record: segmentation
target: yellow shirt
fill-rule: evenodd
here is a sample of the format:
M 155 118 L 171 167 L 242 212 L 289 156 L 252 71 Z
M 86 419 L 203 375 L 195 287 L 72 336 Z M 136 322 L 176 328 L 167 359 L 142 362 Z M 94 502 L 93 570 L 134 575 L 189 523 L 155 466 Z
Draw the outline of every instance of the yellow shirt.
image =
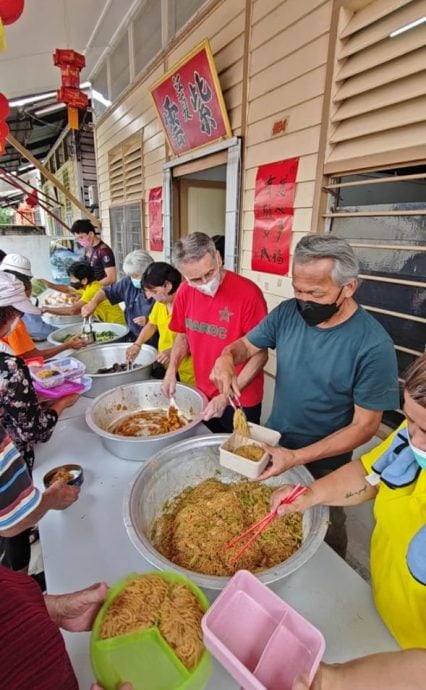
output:
M 108 323 L 114 323 L 126 325 L 125 316 L 119 305 L 112 305 L 108 299 L 105 299 L 97 306 L 94 314 L 98 320 Z M 103 287 L 99 281 L 94 281 L 86 287 L 82 289 L 80 300 L 86 303 L 90 302 L 99 290 L 103 289 Z
M 376 522 L 372 535 L 370 557 L 373 593 L 377 610 L 394 637 L 403 648 L 426 648 L 426 586 L 413 577 L 407 565 L 406 556 L 412 539 L 426 523 L 426 470 L 421 470 L 416 479 L 405 486 L 391 489 L 381 480 L 374 506 L 374 515 Z M 407 426 L 405 422 L 382 443 L 360 459 L 367 473 L 372 472 L 372 466 L 390 447 L 397 433 Z
M 157 327 L 159 335 L 158 350 L 161 352 L 172 347 L 176 337 L 175 333 L 168 328 L 171 320 L 172 314 L 168 312 L 167 305 L 156 301 L 149 315 L 149 322 Z M 178 369 L 180 381 L 189 385 L 195 385 L 195 381 L 192 360 L 192 356 L 186 356 L 182 361 Z

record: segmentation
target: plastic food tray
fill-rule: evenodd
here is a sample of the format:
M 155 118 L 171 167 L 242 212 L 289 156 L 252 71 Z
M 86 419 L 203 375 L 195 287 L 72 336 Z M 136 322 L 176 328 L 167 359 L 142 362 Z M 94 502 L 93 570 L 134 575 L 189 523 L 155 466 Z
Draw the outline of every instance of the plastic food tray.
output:
M 103 617 L 108 607 L 129 581 L 140 574 L 132 573 L 121 580 L 109 590 L 107 598 L 99 612 L 92 630 L 90 652 L 93 671 L 98 682 L 107 690 L 115 690 L 120 682 L 129 681 L 133 686 L 133 690 L 204 690 L 212 671 L 212 661 L 209 652 L 205 650 L 198 665 L 193 671 L 189 671 L 181 662 L 155 627 L 109 639 L 99 640 L 99 634 Z M 203 610 L 207 610 L 209 603 L 203 592 L 188 578 L 175 573 L 154 571 L 143 575 L 159 575 L 169 582 L 185 584 L 197 597 Z
M 29 364 L 29 370 L 32 378 L 44 390 L 56 388 L 64 383 L 64 377 L 62 373 L 58 368 L 55 363 L 49 363 L 41 365 Z M 55 375 L 45 378 L 40 374 L 47 371 L 53 371 Z
M 270 590 L 248 571 L 241 570 L 233 577 L 202 619 L 202 625 L 205 645 L 238 683 L 246 690 L 291 690 L 295 678 L 302 673 L 307 674 L 311 684 L 325 649 L 325 641 L 319 630 Z
M 83 363 L 76 359 L 72 357 L 61 359 L 55 359 L 55 368 L 59 369 L 63 375 L 65 379 L 73 379 L 78 378 L 84 375 L 86 371 L 86 367 Z
M 34 379 L 34 387 L 36 391 L 45 398 L 56 399 L 73 394 L 82 394 L 85 392 L 89 391 L 92 385 L 92 380 L 90 376 L 84 376 L 78 379 L 63 381 L 62 385 L 49 389 L 44 388 Z
M 260 460 L 254 461 L 237 455 L 232 451 L 244 445 L 258 445 L 264 443 L 274 446 L 278 445 L 281 436 L 280 432 L 265 427 L 257 424 L 249 423 L 250 433 L 250 438 L 248 439 L 234 432 L 219 448 L 220 458 L 220 464 L 225 467 L 250 478 L 257 478 L 263 471 L 266 467 L 269 461 L 269 455 L 266 451 Z

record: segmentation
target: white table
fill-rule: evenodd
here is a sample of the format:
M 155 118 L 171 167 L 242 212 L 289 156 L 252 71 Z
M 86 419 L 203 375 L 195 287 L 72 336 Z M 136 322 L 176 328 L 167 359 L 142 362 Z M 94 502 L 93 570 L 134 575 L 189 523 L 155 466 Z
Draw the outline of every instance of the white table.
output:
M 99 438 L 87 428 L 82 411 L 91 401 L 81 398 L 78 409 L 70 408 L 60 420 L 49 443 L 37 447 L 34 480 L 41 488 L 43 475 L 54 466 L 69 462 L 77 462 L 83 466 L 85 479 L 79 500 L 64 512 L 52 511 L 41 520 L 40 531 L 48 593 L 62 593 L 82 588 L 96 581 L 105 581 L 111 584 L 128 572 L 152 570 L 152 566 L 132 546 L 125 529 L 122 517 L 123 496 L 130 482 L 141 467 L 139 463 L 119 459 L 104 449 Z M 373 652 L 398 649 L 397 644 L 387 631 L 375 610 L 369 586 L 324 543 L 315 555 L 300 570 L 283 580 L 274 590 L 323 632 L 327 643 L 325 661 L 340 661 Z M 89 635 L 64 633 L 67 648 L 82 690 L 88 690 L 93 679 L 88 655 Z M 239 686 L 216 662 L 214 673 L 207 690 L 236 690 Z

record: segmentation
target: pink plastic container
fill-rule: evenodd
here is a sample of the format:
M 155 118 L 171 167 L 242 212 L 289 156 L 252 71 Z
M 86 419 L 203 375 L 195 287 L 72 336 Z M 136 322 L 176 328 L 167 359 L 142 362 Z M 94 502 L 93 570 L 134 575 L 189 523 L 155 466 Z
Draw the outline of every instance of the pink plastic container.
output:
M 236 573 L 202 619 L 205 646 L 245 690 L 290 690 L 295 679 L 299 674 L 307 673 L 311 682 L 315 674 L 325 649 L 325 641 L 321 633 L 307 620 L 270 590 L 248 571 L 241 570 Z

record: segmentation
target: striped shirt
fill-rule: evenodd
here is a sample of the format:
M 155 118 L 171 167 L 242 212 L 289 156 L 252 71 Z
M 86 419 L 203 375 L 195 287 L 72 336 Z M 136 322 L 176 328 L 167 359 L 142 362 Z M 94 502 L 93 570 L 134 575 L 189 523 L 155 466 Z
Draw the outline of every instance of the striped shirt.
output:
M 39 491 L 33 484 L 26 463 L 11 440 L 4 427 L 0 424 L 0 533 L 18 524 L 35 510 L 41 500 L 41 495 Z M 3 540 L 0 536 L 0 563 L 3 556 Z

